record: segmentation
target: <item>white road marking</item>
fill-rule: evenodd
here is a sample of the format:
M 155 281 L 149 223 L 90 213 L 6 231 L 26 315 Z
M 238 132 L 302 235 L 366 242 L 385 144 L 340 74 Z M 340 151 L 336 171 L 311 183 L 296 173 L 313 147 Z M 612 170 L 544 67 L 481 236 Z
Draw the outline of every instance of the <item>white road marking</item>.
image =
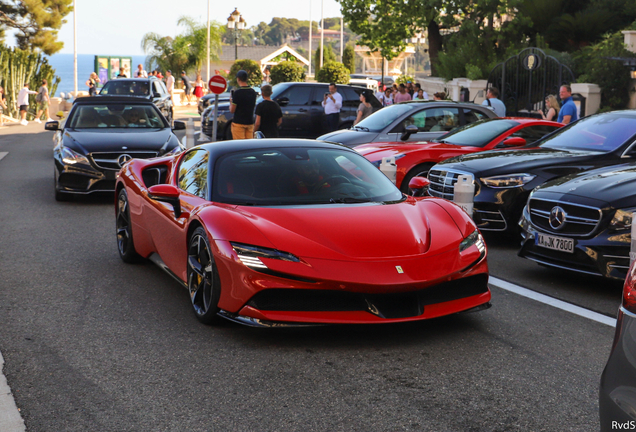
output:
M 13 398 L 5 377 L 2 372 L 4 360 L 0 352 L 0 431 L 5 432 L 22 432 L 27 431 L 23 420 Z
M 9 152 L 0 152 L 0 160 L 2 160 L 8 153 Z
M 586 318 L 612 327 L 616 327 L 616 319 L 575 305 L 531 290 L 505 281 L 492 276 L 489 279 L 489 284 L 497 287 L 554 307 L 574 314 Z

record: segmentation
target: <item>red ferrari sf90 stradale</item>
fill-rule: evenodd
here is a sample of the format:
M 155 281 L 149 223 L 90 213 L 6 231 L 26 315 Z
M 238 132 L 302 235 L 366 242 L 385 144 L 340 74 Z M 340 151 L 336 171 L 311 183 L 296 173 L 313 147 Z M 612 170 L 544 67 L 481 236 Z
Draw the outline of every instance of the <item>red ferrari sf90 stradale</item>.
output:
M 125 263 L 149 257 L 188 289 L 197 319 L 209 324 L 221 317 L 254 326 L 344 323 L 382 323 L 421 320 L 490 306 L 485 242 L 471 219 L 456 204 L 436 198 L 413 198 L 402 194 L 375 166 L 351 149 L 339 145 L 305 140 L 244 140 L 206 144 L 169 157 L 131 161 L 120 170 L 116 187 L 116 221 L 118 250 Z

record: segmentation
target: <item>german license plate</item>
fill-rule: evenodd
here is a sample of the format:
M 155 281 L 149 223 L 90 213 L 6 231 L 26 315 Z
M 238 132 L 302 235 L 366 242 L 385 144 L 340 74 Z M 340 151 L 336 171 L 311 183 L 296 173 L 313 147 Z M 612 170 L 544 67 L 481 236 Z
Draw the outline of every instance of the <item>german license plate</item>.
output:
M 564 252 L 573 253 L 574 251 L 574 240 L 572 239 L 560 237 L 538 233 L 536 233 L 535 238 L 535 244 L 540 247 Z

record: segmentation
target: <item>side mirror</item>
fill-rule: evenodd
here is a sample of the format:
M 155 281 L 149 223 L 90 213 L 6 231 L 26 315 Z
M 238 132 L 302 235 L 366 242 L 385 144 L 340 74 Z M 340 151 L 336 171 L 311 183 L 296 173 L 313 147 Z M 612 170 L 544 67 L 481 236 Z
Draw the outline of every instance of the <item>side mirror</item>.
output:
M 289 102 L 289 98 L 285 97 L 281 97 L 277 99 L 276 98 L 276 102 L 280 105 L 278 106 L 286 106 Z
M 424 177 L 413 177 L 409 182 L 409 194 L 415 197 L 423 197 L 427 191 L 430 184 L 430 180 Z
M 174 122 L 173 120 L 173 130 L 185 130 L 186 128 L 186 123 L 182 121 L 175 120 Z
M 175 186 L 167 184 L 160 184 L 152 186 L 148 189 L 149 198 L 157 201 L 164 202 L 172 205 L 174 210 L 175 216 L 177 218 L 181 216 L 180 199 L 179 201 L 180 194 L 179 190 Z
M 411 135 L 420 131 L 416 125 L 407 125 L 405 129 L 400 138 L 400 140 L 404 141 L 408 140 Z
M 516 147 L 525 146 L 527 143 L 525 139 L 520 137 L 511 137 L 506 139 L 501 143 L 502 148 L 503 147 Z
M 60 130 L 59 129 L 59 123 L 60 122 L 56 121 L 45 122 L 45 130 L 54 131 Z

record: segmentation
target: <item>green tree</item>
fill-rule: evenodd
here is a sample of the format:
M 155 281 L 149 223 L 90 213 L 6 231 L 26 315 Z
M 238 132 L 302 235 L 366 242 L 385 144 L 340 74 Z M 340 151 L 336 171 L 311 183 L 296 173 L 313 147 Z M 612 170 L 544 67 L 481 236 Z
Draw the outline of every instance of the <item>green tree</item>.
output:
M 271 84 L 273 85 L 282 82 L 303 82 L 305 79 L 305 72 L 304 68 L 301 64 L 294 61 L 283 61 L 271 68 L 270 74 Z
M 330 44 L 323 44 L 323 65 L 328 62 L 332 62 L 336 61 L 336 56 Z M 320 70 L 320 48 L 317 48 L 314 52 L 314 60 L 313 64 L 314 72 L 315 76 L 317 76 Z
M 57 41 L 58 31 L 67 20 L 63 19 L 72 11 L 72 0 L 3 0 L 0 4 L 0 27 L 15 29 L 17 32 L 15 36 L 19 48 L 25 50 L 39 50 L 48 55 L 52 55 L 63 48 L 63 42 Z
M 351 74 L 355 73 L 355 51 L 353 46 L 349 45 L 346 45 L 343 51 L 343 63 L 347 68 L 350 72 Z
M 232 65 L 228 76 L 229 84 L 237 88 L 238 84 L 236 79 L 236 75 L 239 70 L 245 70 L 248 75 L 248 85 L 252 86 L 256 86 L 261 84 L 263 80 L 262 72 L 259 65 L 256 61 L 248 59 L 239 59 Z
M 207 54 L 207 24 L 202 24 L 187 16 L 181 16 L 178 21 L 177 24 L 186 28 L 186 33 L 182 35 L 186 43 L 187 55 L 186 53 L 187 61 L 185 68 L 186 71 L 200 71 L 203 64 L 207 62 L 206 58 Z M 217 22 L 210 22 L 210 60 L 218 60 L 218 54 L 221 50 L 221 24 Z
M 329 62 L 325 63 L 316 76 L 318 82 L 326 83 L 347 84 L 349 83 L 349 70 L 341 63 L 334 61 Z

